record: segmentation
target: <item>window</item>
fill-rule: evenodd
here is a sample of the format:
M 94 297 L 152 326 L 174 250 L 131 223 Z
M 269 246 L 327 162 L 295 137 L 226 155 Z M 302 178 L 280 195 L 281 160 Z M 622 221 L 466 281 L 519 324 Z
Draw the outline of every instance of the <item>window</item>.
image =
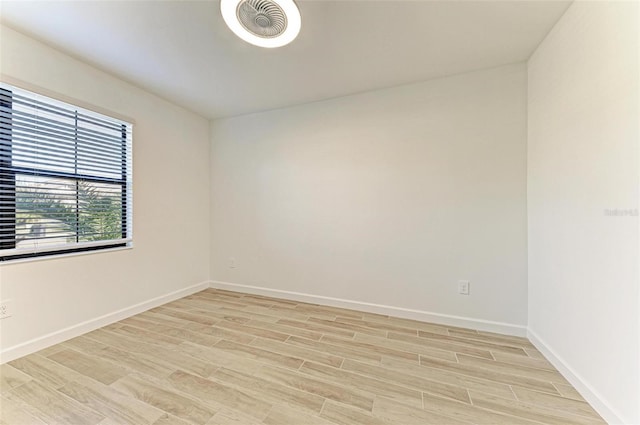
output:
M 130 244 L 132 236 L 132 181 L 131 160 L 132 124 L 33 93 L 4 83 L 0 83 L 0 261 L 126 246 Z

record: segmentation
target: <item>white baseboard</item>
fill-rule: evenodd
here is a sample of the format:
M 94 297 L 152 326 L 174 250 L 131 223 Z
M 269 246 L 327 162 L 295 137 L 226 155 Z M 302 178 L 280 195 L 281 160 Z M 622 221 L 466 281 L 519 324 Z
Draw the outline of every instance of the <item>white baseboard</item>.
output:
M 178 299 L 206 289 L 210 286 L 208 281 L 206 281 L 137 304 L 60 330 L 2 350 L 0 353 L 0 364 L 4 363 L 35 352 L 48 347 L 65 341 L 110 324 Z
M 533 331 L 529 328 L 527 334 L 528 338 L 534 345 L 552 364 L 583 397 L 603 418 L 609 425 L 631 423 L 623 420 L 619 414 L 610 406 L 598 392 L 594 389 L 560 356 Z
M 343 299 L 261 287 L 218 281 L 211 281 L 211 287 L 225 290 L 255 294 L 303 302 L 351 309 L 421 321 L 498 333 L 508 335 L 526 337 L 528 329 L 524 326 L 512 324 L 430 312 L 378 304 Z

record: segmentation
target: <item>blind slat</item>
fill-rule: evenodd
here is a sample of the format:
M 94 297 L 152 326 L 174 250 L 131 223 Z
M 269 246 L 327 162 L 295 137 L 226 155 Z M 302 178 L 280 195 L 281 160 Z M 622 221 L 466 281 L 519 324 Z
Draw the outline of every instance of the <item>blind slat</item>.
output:
M 67 123 L 48 118 L 45 116 L 41 116 L 14 109 L 4 106 L 0 106 L 0 123 L 17 122 L 27 124 L 36 124 L 42 127 L 46 127 L 58 130 L 63 132 L 70 131 L 73 133 L 77 132 L 87 137 L 92 137 L 96 139 L 102 139 L 118 141 L 121 137 L 117 135 L 124 131 L 127 132 L 128 128 L 112 129 L 110 133 L 107 133 L 93 129 L 84 127 L 77 127 L 75 121 Z
M 88 123 L 102 127 L 106 129 L 118 129 L 123 123 L 116 120 L 111 120 L 100 118 L 101 117 L 108 118 L 103 115 L 89 111 L 85 113 L 78 112 L 83 109 L 33 93 L 13 87 L 7 90 L 12 92 L 11 96 L 4 94 L 4 101 L 18 104 L 30 110 L 47 112 L 62 117 L 69 119 L 79 117 L 79 121 Z M 3 87 L 8 85 L 3 83 Z
M 37 129 L 33 127 L 26 127 L 14 124 L 9 128 L 7 128 L 8 124 L 4 124 L 0 129 L 0 135 L 4 135 L 8 138 L 16 138 L 17 135 L 21 137 L 16 140 L 35 141 L 42 140 L 47 141 L 52 145 L 68 146 L 70 144 L 89 147 L 106 154 L 113 154 L 116 149 L 122 150 L 122 139 L 117 143 L 110 144 L 103 140 L 93 140 L 84 138 L 80 135 L 65 135 L 48 132 L 41 129 Z

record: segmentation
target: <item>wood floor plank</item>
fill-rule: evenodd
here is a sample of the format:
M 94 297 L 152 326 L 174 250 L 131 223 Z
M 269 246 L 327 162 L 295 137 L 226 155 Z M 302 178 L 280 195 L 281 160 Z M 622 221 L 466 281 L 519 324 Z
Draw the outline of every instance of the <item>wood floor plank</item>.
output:
M 354 341 L 366 343 L 382 347 L 394 349 L 426 356 L 429 357 L 456 362 L 457 358 L 454 352 L 442 350 L 437 348 L 433 348 L 428 346 L 413 344 L 396 340 L 392 340 L 387 338 L 380 338 L 369 335 L 357 333 L 353 339 Z
M 216 414 L 212 418 L 206 425 L 262 425 L 263 422 L 235 410 L 223 408 Z
M 223 319 L 200 314 L 196 314 L 191 312 L 174 309 L 162 306 L 164 307 L 158 307 L 150 310 L 151 312 L 166 316 L 177 318 L 196 323 L 211 326 Z
M 126 324 L 141 329 L 168 336 L 177 340 L 179 340 L 179 343 L 185 340 L 207 346 L 212 346 L 219 342 L 220 338 L 213 337 L 213 336 L 183 328 L 173 327 L 133 317 L 122 321 Z
M 280 315 L 280 318 L 287 318 L 292 320 L 305 321 L 310 317 L 314 317 L 325 318 L 330 320 L 334 320 L 337 316 L 335 314 L 328 312 L 325 313 L 317 312 L 312 313 L 300 311 L 295 309 L 294 306 L 287 306 L 275 304 L 269 307 L 269 308 Z
M 47 358 L 79 373 L 92 378 L 104 384 L 108 385 L 127 375 L 128 371 L 124 368 L 97 357 L 86 355 L 80 352 L 71 349 L 67 349 L 53 354 Z
M 193 330 L 194 327 L 197 328 L 207 327 L 212 325 L 205 325 L 191 321 L 183 319 L 154 312 L 150 310 L 139 314 L 134 317 L 157 323 L 179 328 L 183 328 Z
M 102 421 L 105 417 L 85 407 L 60 393 L 41 384 L 35 381 L 30 381 L 13 389 L 5 395 L 11 399 L 19 399 L 35 408 L 31 412 L 44 422 L 50 424 L 70 425 L 85 424 L 97 424 Z
M 100 425 L 121 425 L 123 424 L 116 421 L 117 420 L 107 417 L 106 418 L 102 420 L 99 424 Z
M 181 346 L 181 350 L 186 354 L 208 363 L 213 369 L 211 373 L 221 367 L 233 368 L 238 367 L 247 372 L 256 370 L 262 367 L 266 364 L 253 356 L 242 356 L 235 353 L 213 347 L 205 347 L 188 342 L 184 342 Z
M 343 385 L 339 385 L 329 381 L 312 377 L 292 371 L 279 368 L 270 367 L 266 367 L 257 371 L 255 374 L 264 379 L 269 380 L 320 396 L 332 400 L 353 406 L 361 409 L 370 411 L 373 403 L 373 397 L 369 394 L 363 392 L 356 388 Z
M 212 300 L 216 302 L 222 301 L 241 304 L 246 304 L 246 298 L 245 294 L 234 292 L 224 291 L 213 289 L 207 289 L 191 295 L 184 298 L 202 298 Z
M 119 418 L 121 423 L 130 423 L 143 424 L 151 421 L 133 420 L 126 420 L 132 417 L 131 412 L 138 413 L 138 417 L 153 417 L 155 410 L 147 408 L 136 400 L 126 397 L 102 383 L 88 376 L 46 358 L 42 358 L 33 354 L 29 359 L 36 359 L 37 369 L 30 364 L 26 371 L 33 374 L 39 378 L 45 375 L 46 379 L 39 379 L 43 382 L 51 384 L 48 388 L 55 389 L 62 394 L 95 412 L 105 415 L 105 411 L 113 411 L 108 416 Z M 73 340 L 84 338 L 79 336 Z M 64 351 L 60 350 L 51 355 Z M 62 345 L 69 344 L 69 340 Z M 103 420 L 100 424 L 107 422 Z
M 323 408 L 320 416 L 338 425 L 391 425 L 391 423 L 375 416 L 372 413 L 341 404 L 330 401 L 327 401 Z
M 600 416 L 595 411 L 587 402 L 570 399 L 560 396 L 538 392 L 518 387 L 512 387 L 513 390 L 518 400 L 530 404 L 534 404 L 543 405 L 547 407 L 560 410 L 577 415 L 593 418 L 599 420 Z
M 157 377 L 165 377 L 171 374 L 175 369 L 157 361 L 150 357 L 144 356 L 103 344 L 99 342 L 83 336 L 80 336 L 67 341 L 60 346 L 64 347 L 71 348 L 84 353 L 96 356 L 102 359 L 123 367 L 131 371 Z
M 219 292 L 215 293 L 210 293 L 203 291 L 186 298 L 189 299 L 199 299 L 205 301 L 209 301 L 216 305 L 220 305 L 224 306 L 228 305 L 233 308 L 241 309 L 250 305 L 257 306 L 262 306 L 269 307 L 275 304 L 281 305 L 287 307 L 293 308 L 297 303 L 284 300 L 277 302 L 276 299 L 270 299 L 266 297 L 258 297 L 260 296 L 253 297 L 246 294 L 236 298 L 228 297 L 224 294 Z
M 262 322 L 262 321 L 253 320 L 249 322 L 246 325 L 263 329 L 268 329 L 283 333 L 288 336 L 293 335 L 305 338 L 314 340 L 318 340 L 322 337 L 322 333 L 316 331 L 312 331 L 304 329 L 293 327 L 288 326 L 277 323 Z
M 525 347 L 524 349 L 528 356 L 533 358 L 544 359 L 545 359 L 544 355 L 538 350 L 534 347 Z
M 420 407 L 422 406 L 422 395 L 420 391 L 406 387 L 387 381 L 383 381 L 369 376 L 363 375 L 346 370 L 332 367 L 311 362 L 305 362 L 300 369 L 301 373 L 325 379 L 328 381 L 344 385 L 347 387 L 354 387 L 369 392 L 373 395 L 382 395 L 394 400 L 398 400 L 403 403 Z
M 256 347 L 239 344 L 229 341 L 223 340 L 214 347 L 239 356 L 257 360 L 266 363 L 293 369 L 298 369 L 304 361 L 299 358 L 270 351 L 261 349 Z
M 376 336 L 386 337 L 387 331 L 382 329 L 377 329 L 334 320 L 330 320 L 322 319 L 312 317 L 308 319 L 308 322 L 315 323 L 327 326 L 333 328 L 343 329 L 349 331 L 356 333 L 370 334 Z
M 283 317 L 283 314 L 279 311 L 271 306 L 269 307 L 263 305 L 258 305 L 250 304 L 242 309 L 242 312 L 253 313 L 260 315 L 260 317 L 265 316 L 269 317 L 271 319 L 263 321 L 275 322 Z M 310 317 L 302 313 L 295 312 L 292 308 L 288 308 L 286 316 L 287 318 L 304 322 L 308 320 Z
M 555 383 L 553 384 L 562 396 L 576 400 L 581 401 L 585 401 L 581 394 L 574 388 L 571 385 Z
M 290 335 L 284 333 L 271 330 L 265 329 L 261 327 L 257 327 L 225 321 L 221 321 L 217 323 L 217 327 L 233 330 L 234 331 L 251 335 L 255 337 L 259 337 L 268 339 L 272 339 L 278 341 L 285 341 Z
M 266 339 L 257 338 L 249 345 L 251 346 L 277 353 L 293 356 L 300 359 L 313 361 L 317 363 L 324 364 L 329 366 L 338 367 L 342 365 L 344 358 L 330 354 L 299 347 L 288 344 Z
M 322 341 L 314 341 L 292 336 L 285 342 L 288 344 L 319 351 L 324 353 L 336 355 L 340 356 L 344 358 L 349 358 L 358 360 L 379 362 L 381 359 L 381 355 L 377 353 L 367 352 L 367 351 L 355 349 L 341 345 L 330 344 Z
M 5 425 L 47 425 L 47 423 L 37 417 L 38 416 L 29 412 L 35 408 L 23 402 L 18 402 L 4 397 L 0 397 L 0 424 Z
M 327 420 L 321 417 L 307 414 L 298 410 L 291 409 L 283 407 L 278 407 L 277 409 L 273 409 L 263 421 L 264 425 L 295 425 L 293 424 L 302 425 L 335 425 L 335 423 L 327 421 Z
M 429 332 L 438 333 L 445 335 L 449 335 L 447 326 L 432 323 L 428 323 L 409 319 L 394 317 L 391 316 L 385 317 L 370 316 L 370 321 L 383 323 L 410 329 L 421 330 Z
M 499 341 L 507 342 L 511 341 L 514 345 L 524 347 L 535 347 L 527 338 L 519 336 L 511 335 L 505 335 L 487 331 L 477 330 L 478 334 Z M 459 331 L 467 329 L 456 329 L 454 330 L 450 330 L 450 334 L 453 331 Z
M 524 366 L 537 369 L 541 369 L 551 371 L 557 371 L 550 362 L 543 358 L 533 358 L 528 356 L 516 355 L 501 352 L 493 351 L 492 354 L 495 360 L 499 362 L 507 363 L 520 366 Z
M 164 333 L 160 333 L 148 330 L 148 329 L 125 325 L 115 329 L 105 329 L 111 332 L 120 335 L 125 335 L 129 337 L 148 344 L 157 345 L 164 347 L 174 347 L 178 345 L 183 341 L 179 338 L 173 337 Z
M 423 331 L 418 331 L 419 337 L 431 340 L 435 340 L 443 342 L 448 342 L 460 346 L 479 348 L 485 349 L 492 352 L 496 351 L 519 355 L 526 356 L 526 353 L 522 347 L 516 347 L 512 345 L 491 342 L 479 341 L 476 340 L 472 341 L 466 338 L 442 335 L 435 333 Z
M 381 364 L 387 368 L 392 373 L 407 373 L 417 377 L 422 377 L 422 378 L 467 389 L 473 389 L 502 397 L 516 399 L 509 385 L 471 376 L 451 372 L 434 368 L 426 367 L 383 357 Z
M 334 307 L 318 305 L 311 304 L 299 303 L 293 308 L 297 311 L 307 313 L 311 315 L 318 313 L 324 315 L 328 314 L 332 314 L 335 316 L 339 315 L 343 317 L 349 317 L 357 319 L 362 319 L 363 317 L 362 313 L 357 311 Z
M 499 372 L 476 366 L 437 360 L 424 357 L 421 357 L 420 365 L 454 373 L 485 379 L 491 381 L 503 383 L 549 392 L 557 391 L 551 382 L 539 380 L 532 378 L 501 372 Z
M 257 397 L 248 393 L 214 381 L 209 379 L 202 378 L 179 370 L 171 375 L 168 379 L 172 386 L 200 400 L 215 400 L 216 403 L 226 406 L 230 408 L 239 410 L 257 419 L 263 419 L 271 409 L 272 405 Z
M 316 332 L 323 334 L 331 334 L 348 338 L 352 338 L 356 334 L 352 331 L 343 330 L 338 328 L 326 326 L 308 321 L 302 322 L 296 320 L 286 319 L 281 319 L 277 321 L 277 323 L 288 326 L 293 327 L 304 329 Z
M 471 404 L 463 403 L 425 393 L 423 395 L 424 409 L 450 417 L 480 425 L 500 424 L 505 425 L 536 425 L 536 422 L 488 410 L 482 408 Z
M 204 377 L 208 376 L 216 368 L 203 361 L 192 357 L 180 350 L 178 346 L 167 348 L 157 345 L 144 343 L 124 334 L 118 334 L 106 331 L 98 330 L 85 335 L 91 339 L 95 339 L 102 343 L 130 351 L 141 358 L 150 358 L 154 361 L 170 368 L 173 366 L 174 370 L 178 366 L 183 369 L 197 374 Z
M 69 369 L 47 358 L 42 357 L 36 354 L 14 360 L 8 363 L 11 366 L 32 377 L 33 380 L 49 388 L 56 389 L 61 387 L 69 381 Z
M 469 421 L 464 421 L 446 416 L 435 412 L 429 411 L 395 402 L 384 397 L 377 397 L 373 407 L 373 412 L 376 416 L 396 424 L 411 425 L 438 424 L 457 425 L 466 425 L 474 423 Z
M 430 348 L 448 351 L 454 353 L 461 353 L 483 358 L 494 359 L 490 351 L 484 348 L 478 348 L 464 344 L 457 344 L 447 341 L 417 337 L 393 332 L 388 332 L 388 338 L 392 340 L 396 340 L 417 345 L 422 345 Z
M 54 345 L 38 351 L 39 352 L 33 353 L 44 357 L 45 357 L 56 352 L 63 350 L 64 348 L 62 345 L 58 344 L 59 345 Z
M 188 422 L 168 413 L 164 413 L 163 416 L 154 422 L 153 421 L 153 425 L 191 425 L 191 422 Z M 208 421 L 207 425 L 210 423 Z
M 225 304 L 221 305 L 212 303 L 201 302 L 186 302 L 180 301 L 172 306 L 175 310 L 184 311 L 204 317 L 219 321 L 223 320 L 240 324 L 243 324 L 252 319 L 245 313 L 242 313 L 241 310 L 235 309 L 230 309 L 231 305 Z
M 205 300 L 200 299 L 197 297 L 186 297 L 180 300 L 176 301 L 169 305 L 173 307 L 187 307 L 192 306 L 196 308 L 196 309 L 201 308 L 209 309 L 210 306 L 223 307 L 227 307 L 237 309 L 241 309 L 247 306 L 247 305 L 242 298 L 233 300 L 227 299 L 222 299 L 219 297 L 213 297 L 208 300 L 204 299 Z M 215 301 L 212 303 L 209 301 Z
M 286 404 L 293 408 L 312 411 L 313 413 L 318 414 L 322 407 L 325 400 L 323 397 L 298 390 L 287 386 L 274 383 L 248 374 L 225 368 L 221 368 L 212 374 L 210 378 L 233 386 L 239 388 L 272 404 Z
M 199 425 L 204 425 L 218 411 L 209 405 L 203 403 L 187 397 L 166 387 L 161 387 L 142 378 L 129 375 L 110 385 L 115 389 L 147 404 L 191 423 Z
M 605 422 L 528 339 L 371 313 L 209 288 L 0 366 L 0 425 L 58 424 L 93 425 L 419 425 L 472 424 L 486 425 L 600 425 Z
M 464 402 L 470 403 L 470 401 L 467 390 L 463 387 L 441 382 L 433 379 L 428 379 L 418 375 L 405 373 L 385 367 L 362 363 L 347 359 L 342 366 L 342 369 L 359 373 L 368 376 L 391 382 L 397 383 L 416 390 L 420 392 L 427 392 Z
M 277 316 L 259 313 L 255 311 L 251 311 L 251 307 L 257 307 L 253 305 L 248 305 L 240 309 L 228 307 L 221 307 L 219 311 L 225 314 L 233 315 L 245 318 L 249 321 L 257 321 L 269 323 L 274 323 L 281 318 Z
M 391 324 L 383 323 L 382 321 L 378 322 L 356 319 L 342 317 L 338 317 L 334 320 L 337 322 L 351 324 L 378 330 L 386 331 L 390 331 L 400 333 L 405 333 L 414 336 L 418 336 L 418 330 L 416 329 L 402 327 Z
M 129 423 L 150 423 L 154 419 L 158 417 L 160 412 L 135 400 L 122 395 L 108 386 L 88 376 L 54 362 L 47 358 L 43 360 L 43 365 L 49 373 L 54 374 L 60 378 L 66 384 L 56 389 L 59 393 L 63 394 L 95 412 L 102 414 L 107 417 L 100 424 L 107 423 L 108 418 L 117 418 L 120 424 Z M 62 345 L 66 345 L 71 341 L 67 341 Z M 73 340 L 83 338 L 79 337 Z
M 251 294 L 243 293 L 241 298 L 245 301 L 248 300 L 252 300 L 257 303 L 261 304 L 274 305 L 280 305 L 284 306 L 295 307 L 299 302 L 291 300 L 287 300 L 282 298 L 277 298 L 259 295 L 255 295 Z
M 337 346 L 346 347 L 364 352 L 370 352 L 389 357 L 399 358 L 405 360 L 418 362 L 419 358 L 418 354 L 399 350 L 365 342 L 350 340 L 326 335 L 321 338 L 321 341 Z
M 467 329 L 449 329 L 449 335 L 453 337 L 458 337 L 466 339 L 470 339 L 476 341 L 480 341 L 498 344 L 509 345 L 522 348 L 529 347 L 533 347 L 533 345 L 525 338 L 513 336 L 502 335 L 493 333 L 469 330 Z
M 470 396 L 474 405 L 513 416 L 553 425 L 601 425 L 606 423 L 600 419 L 588 418 L 571 414 L 561 410 L 550 409 L 545 406 L 524 403 L 512 400 L 508 400 L 474 391 L 470 391 Z
M 32 380 L 30 376 L 24 373 L 8 364 L 2 364 L 0 367 L 0 394 L 10 390 L 16 387 Z
M 222 340 L 222 339 L 242 344 L 248 344 L 252 342 L 256 337 L 252 335 L 244 333 L 238 332 L 220 327 L 214 326 L 190 326 L 189 329 L 195 332 L 199 333 L 215 338 Z
M 299 302 L 294 301 L 275 298 L 262 296 L 256 296 L 248 294 L 242 294 L 241 299 L 242 303 L 252 305 L 269 307 L 273 305 L 279 305 L 291 307 L 295 307 Z
M 160 418 L 164 413 L 160 410 L 132 399 L 105 385 L 92 385 L 86 381 L 82 383 L 70 382 L 61 387 L 58 391 L 86 407 L 121 425 L 128 424 L 149 424 L 154 422 Z
M 482 359 L 476 357 L 459 354 L 458 357 L 459 364 L 472 365 L 488 369 L 492 371 L 505 372 L 511 374 L 511 375 L 522 376 L 544 381 L 562 383 L 567 383 L 566 379 L 558 372 L 554 370 L 549 370 L 532 368 L 511 363 L 507 363 Z M 551 391 L 555 393 L 555 386 Z
M 232 299 L 235 298 L 242 298 L 250 295 L 241 292 L 231 291 L 226 290 L 217 288 L 207 288 L 193 295 L 198 295 L 209 294 L 223 298 L 227 297 Z

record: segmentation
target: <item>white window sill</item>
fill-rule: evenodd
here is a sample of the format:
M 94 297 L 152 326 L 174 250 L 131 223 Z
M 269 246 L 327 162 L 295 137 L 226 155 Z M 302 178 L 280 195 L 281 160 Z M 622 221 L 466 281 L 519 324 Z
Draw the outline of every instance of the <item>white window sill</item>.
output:
M 133 249 L 133 243 L 127 246 L 93 250 L 89 251 L 74 252 L 70 253 L 60 254 L 54 254 L 36 257 L 16 259 L 12 260 L 2 261 L 0 263 L 0 267 L 7 265 L 10 265 L 23 263 L 41 261 L 45 261 L 61 259 L 72 257 L 88 255 L 93 255 L 106 253 Z

